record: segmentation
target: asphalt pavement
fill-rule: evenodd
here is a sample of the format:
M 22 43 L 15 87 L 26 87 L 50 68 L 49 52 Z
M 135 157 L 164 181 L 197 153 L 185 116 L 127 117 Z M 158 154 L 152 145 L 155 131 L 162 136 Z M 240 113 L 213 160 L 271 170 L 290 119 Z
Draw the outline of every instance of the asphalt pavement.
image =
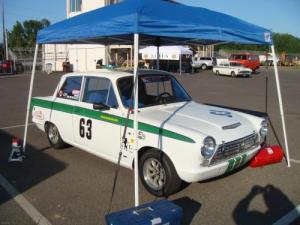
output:
M 62 150 L 54 150 L 49 145 L 46 136 L 33 125 L 29 126 L 28 139 L 27 157 L 23 163 L 8 163 L 7 161 L 11 148 L 11 139 L 15 136 L 22 138 L 24 130 L 25 117 L 30 75 L 0 76 L 0 184 L 2 177 L 19 192 L 14 192 L 13 197 L 0 185 L 0 225 L 33 224 L 37 223 L 28 212 L 27 208 L 17 200 L 20 196 L 25 198 L 32 207 L 42 216 L 41 221 L 45 219 L 52 224 L 81 224 L 94 225 L 105 224 L 104 217 L 108 206 L 115 169 L 115 165 L 71 146 Z M 285 161 L 278 164 L 255 169 L 247 168 L 230 175 L 208 181 L 190 184 L 184 190 L 168 198 L 183 208 L 184 214 L 182 225 L 222 225 L 226 224 L 247 225 L 258 225 L 273 224 L 300 205 L 300 155 L 299 146 L 300 108 L 300 70 L 284 68 L 279 70 L 286 116 L 287 130 L 292 161 L 291 168 L 287 168 Z M 213 105 L 231 108 L 257 115 L 263 115 L 268 114 L 272 125 L 268 137 L 268 143 L 273 144 L 283 143 L 281 124 L 273 69 L 262 68 L 259 73 L 255 74 L 250 78 L 217 77 L 210 71 L 201 71 L 196 74 L 176 75 L 178 79 L 188 91 L 195 101 Z M 134 206 L 133 171 L 121 168 L 113 204 L 112 211 L 116 211 Z M 61 74 L 38 74 L 35 81 L 33 96 L 43 96 L 52 95 Z M 140 184 L 140 199 L 142 203 L 157 199 L 147 193 Z M 291 224 L 300 224 L 299 216 Z M 266 76 L 268 80 L 268 90 L 266 93 Z

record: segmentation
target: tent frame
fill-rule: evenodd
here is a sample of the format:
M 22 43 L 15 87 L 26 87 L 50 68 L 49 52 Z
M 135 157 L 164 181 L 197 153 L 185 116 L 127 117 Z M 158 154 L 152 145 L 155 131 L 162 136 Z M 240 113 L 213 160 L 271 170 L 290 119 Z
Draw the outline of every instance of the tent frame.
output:
M 270 31 L 252 24 L 237 19 L 221 13 L 212 13 L 208 10 L 200 8 L 196 11 L 189 7 L 182 5 L 159 0 L 151 1 L 128 0 L 115 5 L 92 11 L 80 16 L 71 18 L 64 22 L 55 24 L 39 32 L 36 44 L 32 71 L 28 96 L 26 118 L 23 143 L 24 153 L 26 149 L 29 115 L 31 107 L 31 102 L 39 44 L 64 44 L 95 43 L 107 45 L 116 44 L 130 44 L 134 43 L 134 173 L 135 195 L 135 205 L 139 206 L 138 179 L 138 54 L 139 44 L 154 44 L 157 48 L 157 67 L 159 67 L 159 45 L 175 45 L 179 43 L 182 45 L 189 45 L 200 44 L 207 45 L 216 44 L 222 42 L 234 42 L 242 44 L 266 44 L 271 45 L 272 53 L 275 60 L 275 48 L 272 42 Z M 282 99 L 277 64 L 273 63 L 274 67 L 281 119 L 284 136 L 287 165 L 290 167 L 288 144 Z M 203 22 L 203 15 L 209 15 L 221 19 L 222 23 L 217 23 L 207 24 L 207 21 Z M 174 19 L 179 20 L 175 12 L 180 12 L 184 15 L 189 15 L 192 11 L 195 18 L 193 22 L 187 17 L 183 17 L 178 23 L 172 23 Z M 98 28 L 90 30 L 91 24 L 88 20 L 101 14 L 103 18 L 100 23 L 104 26 L 99 26 L 99 19 L 95 20 L 93 28 Z M 124 15 L 130 16 L 130 20 L 124 20 L 116 10 L 119 9 Z M 169 15 L 164 10 L 171 5 L 174 13 Z M 231 21 L 228 26 L 221 27 L 223 23 L 227 19 Z M 78 24 L 82 24 L 81 32 L 77 32 L 78 28 Z M 198 21 L 202 22 L 202 26 L 198 27 Z M 150 15 L 154 15 L 151 19 L 146 20 Z M 115 28 L 108 33 L 109 27 Z M 156 23 L 162 19 L 163 23 Z M 114 19 L 113 25 L 111 23 L 113 17 Z M 89 35 L 83 35 L 90 31 Z M 159 3 L 163 7 L 158 7 Z M 142 12 L 144 16 L 139 16 Z M 155 30 L 153 26 L 157 26 Z M 156 29 L 159 25 L 160 29 Z

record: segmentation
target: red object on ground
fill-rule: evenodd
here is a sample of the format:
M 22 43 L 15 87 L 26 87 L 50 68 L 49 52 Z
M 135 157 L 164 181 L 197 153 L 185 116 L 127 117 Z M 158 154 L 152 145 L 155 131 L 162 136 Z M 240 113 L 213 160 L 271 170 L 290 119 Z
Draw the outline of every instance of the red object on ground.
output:
M 279 146 L 268 146 L 266 147 L 261 149 L 257 154 L 250 162 L 249 166 L 253 168 L 260 167 L 281 162 L 284 156 L 283 149 Z
M 13 138 L 12 139 L 12 145 L 14 146 L 18 146 L 19 144 L 19 139 L 15 137 Z

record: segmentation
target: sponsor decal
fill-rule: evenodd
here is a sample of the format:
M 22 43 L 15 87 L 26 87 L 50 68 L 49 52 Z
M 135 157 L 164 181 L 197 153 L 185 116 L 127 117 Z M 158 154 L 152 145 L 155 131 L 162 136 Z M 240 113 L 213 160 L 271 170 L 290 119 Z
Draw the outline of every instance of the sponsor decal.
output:
M 104 120 L 106 120 L 117 123 L 119 122 L 119 120 L 115 118 L 109 116 L 103 115 L 101 115 L 100 118 Z
M 264 32 L 264 38 L 266 42 L 271 42 L 271 36 L 270 32 L 266 32 L 265 34 Z
M 42 111 L 36 111 L 33 113 L 33 117 L 38 120 L 44 120 L 44 115 Z
M 73 91 L 72 89 L 72 94 L 75 98 L 75 96 L 79 96 L 80 94 L 80 90 L 74 89 Z

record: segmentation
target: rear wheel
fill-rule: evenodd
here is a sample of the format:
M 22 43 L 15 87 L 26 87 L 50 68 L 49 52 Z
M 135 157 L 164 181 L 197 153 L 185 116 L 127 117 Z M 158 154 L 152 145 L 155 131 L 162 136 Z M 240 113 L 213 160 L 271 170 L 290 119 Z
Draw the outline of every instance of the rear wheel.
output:
M 145 188 L 152 194 L 159 197 L 164 196 L 168 196 L 179 191 L 181 187 L 182 182 L 177 173 L 170 159 L 161 151 L 154 149 L 152 149 L 145 152 L 141 157 L 139 163 L 139 172 L 140 178 Z
M 202 64 L 201 68 L 202 70 L 206 70 L 207 69 L 207 65 L 206 64 Z
M 234 71 L 231 72 L 231 77 L 236 77 L 236 75 Z
M 217 77 L 218 76 L 220 75 L 220 74 L 218 70 L 216 72 Z
M 54 124 L 50 123 L 46 124 L 45 128 L 48 140 L 51 146 L 56 149 L 60 149 L 66 147 L 66 144 L 62 139 L 59 133 L 58 129 Z

